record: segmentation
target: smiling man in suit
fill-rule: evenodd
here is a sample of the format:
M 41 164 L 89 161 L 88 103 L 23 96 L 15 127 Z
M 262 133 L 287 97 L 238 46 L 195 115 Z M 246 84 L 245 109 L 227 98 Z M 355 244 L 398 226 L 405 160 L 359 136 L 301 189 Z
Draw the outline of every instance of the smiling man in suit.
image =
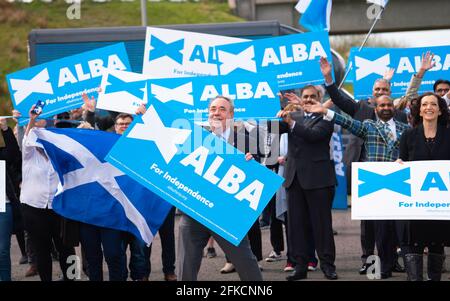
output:
M 286 165 L 284 186 L 287 190 L 288 206 L 288 229 L 290 251 L 296 264 L 294 272 L 286 278 L 290 281 L 307 278 L 307 267 L 309 256 L 309 251 L 314 243 L 320 262 L 320 267 L 327 279 L 334 280 L 338 278 L 335 265 L 335 246 L 332 227 L 332 217 L 331 212 L 335 189 L 336 181 L 334 165 L 330 157 L 330 141 L 333 131 L 333 123 L 324 120 L 320 114 L 313 114 L 305 112 L 311 104 L 321 99 L 321 93 L 317 87 L 309 85 L 301 89 L 300 104 L 304 110 L 292 113 L 282 111 L 277 115 L 284 119 L 280 124 L 280 133 L 288 133 L 288 151 Z M 287 96 L 290 101 L 294 99 L 295 95 Z
M 246 281 L 263 281 L 262 275 L 255 256 L 252 251 L 248 236 L 245 237 L 238 246 L 235 246 L 223 238 L 207 228 L 187 215 L 183 213 L 179 225 L 178 263 L 177 267 L 178 273 L 178 279 L 182 281 L 196 281 L 203 255 L 203 250 L 207 244 L 208 240 L 212 236 L 224 252 L 235 268 L 241 280 Z M 232 99 L 220 95 L 210 100 L 208 108 L 208 117 L 209 129 L 213 134 L 222 139 L 244 153 L 247 161 L 251 159 L 256 152 L 250 147 L 256 145 L 245 130 L 236 128 L 233 124 L 234 110 L 234 104 Z
M 381 95 L 375 99 L 375 106 L 374 111 L 377 116 L 377 120 L 368 119 L 361 121 L 336 113 L 317 102 L 306 110 L 313 113 L 319 113 L 324 115 L 324 120 L 333 121 L 337 124 L 347 129 L 356 136 L 361 138 L 364 142 L 363 146 L 367 155 L 367 161 L 372 162 L 391 162 L 396 160 L 399 155 L 399 143 L 401 135 L 409 126 L 394 119 L 394 107 L 392 98 L 386 95 Z M 374 223 L 375 229 L 375 241 L 381 263 L 381 278 L 384 279 L 391 277 L 395 258 L 395 229 L 393 220 L 379 220 Z

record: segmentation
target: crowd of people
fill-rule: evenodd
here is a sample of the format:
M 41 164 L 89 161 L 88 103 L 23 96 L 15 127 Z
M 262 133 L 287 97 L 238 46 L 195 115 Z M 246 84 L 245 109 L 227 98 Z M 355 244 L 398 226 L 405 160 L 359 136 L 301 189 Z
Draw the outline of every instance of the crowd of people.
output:
M 421 95 L 417 94 L 424 74 L 434 66 L 432 53 L 427 53 L 422 56 L 421 68 L 412 78 L 404 97 L 391 99 L 390 73 L 374 82 L 372 99 L 356 101 L 342 92 L 333 81 L 331 64 L 324 58 L 320 59 L 320 67 L 326 83 L 322 86 L 307 85 L 298 91 L 281 91 L 279 120 L 270 122 L 261 138 L 258 128 L 234 120 L 234 101 L 220 94 L 209 101 L 207 130 L 245 153 L 245 160 L 256 160 L 285 179 L 283 186 L 272 198 L 263 213 L 269 217 L 271 252 L 264 260 L 270 262 L 282 260 L 282 252 L 286 250 L 286 263 L 284 271 L 291 272 L 285 279 L 292 281 L 307 278 L 308 272 L 320 268 L 326 279 L 337 280 L 335 240 L 332 219 L 332 204 L 337 183 L 330 140 L 336 123 L 353 134 L 345 148 L 344 161 L 347 166 L 349 182 L 352 162 L 398 162 L 426 160 L 450 160 L 450 130 L 449 125 L 450 81 L 442 79 L 436 81 L 432 91 Z M 34 127 L 76 127 L 114 132 L 121 136 L 134 119 L 130 114 L 102 114 L 95 110 L 95 99 L 84 94 L 82 108 L 59 114 L 53 120 L 39 119 L 39 113 L 30 108 L 28 125 L 24 127 L 16 125 L 13 131 L 7 124 L 7 119 L 0 119 L 0 160 L 6 160 L 6 211 L 0 213 L 0 281 L 11 281 L 11 237 L 15 233 L 22 255 L 20 264 L 30 264 L 25 276 L 39 275 L 42 281 L 52 281 L 52 259 L 57 256 L 64 280 L 71 280 L 67 275 L 68 257 L 75 254 L 75 247 L 80 244 L 83 261 L 83 270 L 91 281 L 103 281 L 103 257 L 107 264 L 110 281 L 147 281 L 151 272 L 150 248 L 138 238 L 126 232 L 65 219 L 52 210 L 52 202 L 60 180 L 45 152 L 37 146 L 33 135 Z M 176 208 L 172 209 L 158 232 L 161 238 L 164 281 L 196 281 L 203 256 L 216 257 L 215 243 L 223 250 L 227 259 L 221 273 L 237 272 L 241 280 L 260 281 L 264 279 L 260 263 L 263 259 L 260 221 L 256 221 L 240 244 L 236 246 L 181 212 L 177 249 L 175 242 L 175 220 Z M 361 232 L 362 266 L 358 272 L 365 275 L 373 263 L 367 259 L 376 252 L 381 262 L 381 279 L 392 278 L 392 273 L 405 271 L 398 261 L 402 257 L 408 280 L 423 280 L 423 256 L 425 249 L 428 255 L 427 280 L 440 280 L 445 258 L 444 246 L 450 246 L 450 221 L 361 220 Z M 251 148 L 259 144 L 251 139 L 276 140 L 278 158 L 271 162 L 266 162 L 267 151 Z M 135 114 L 144 114 L 146 110 L 143 104 Z M 13 117 L 20 118 L 20 113 L 14 110 Z M 324 102 L 325 91 L 331 98 Z M 128 245 L 130 258 L 126 258 Z

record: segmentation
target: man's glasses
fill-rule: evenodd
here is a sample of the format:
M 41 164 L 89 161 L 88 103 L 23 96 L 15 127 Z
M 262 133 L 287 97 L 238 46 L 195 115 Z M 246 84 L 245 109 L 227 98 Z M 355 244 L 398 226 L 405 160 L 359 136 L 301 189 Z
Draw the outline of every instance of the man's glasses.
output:
M 131 124 L 131 122 L 122 122 L 124 123 L 120 122 L 122 123 L 116 123 L 116 125 L 121 126 L 127 126 Z

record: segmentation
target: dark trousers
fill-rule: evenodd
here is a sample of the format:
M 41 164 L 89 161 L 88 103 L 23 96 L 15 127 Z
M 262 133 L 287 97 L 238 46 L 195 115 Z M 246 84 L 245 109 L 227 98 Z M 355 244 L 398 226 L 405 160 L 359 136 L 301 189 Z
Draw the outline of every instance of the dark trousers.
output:
M 403 253 L 406 254 L 413 253 L 422 255 L 424 251 L 424 249 L 426 245 L 424 244 L 420 244 L 416 245 L 405 245 L 401 246 L 402 250 Z M 444 248 L 444 246 L 436 245 L 432 245 L 428 246 L 428 253 L 438 254 L 445 255 Z
M 162 258 L 163 274 L 171 274 L 175 272 L 175 263 L 176 259 L 175 248 L 175 237 L 174 233 L 175 219 L 175 213 L 176 209 L 174 206 L 169 212 L 164 222 L 161 226 L 158 232 L 161 240 Z M 151 253 L 151 244 L 150 246 L 150 255 Z M 150 265 L 150 272 L 151 270 L 151 263 Z
M 25 239 L 25 235 L 24 230 L 20 230 L 15 233 L 16 237 L 21 253 L 22 256 L 27 256 L 26 247 Z
M 249 230 L 247 234 L 250 245 L 251 250 L 253 254 L 258 262 L 262 260 L 262 236 L 259 222 L 257 219 L 255 222 Z M 226 262 L 231 263 L 231 260 L 226 255 Z
M 335 246 L 332 227 L 332 218 L 331 211 L 334 194 L 334 187 L 329 187 L 318 189 L 302 189 L 296 176 L 291 186 L 287 189 L 288 205 L 288 223 L 290 251 L 299 271 L 306 272 L 312 246 L 315 243 L 316 250 L 320 261 L 320 266 L 323 271 L 335 271 Z
M 361 220 L 361 222 L 360 226 L 361 232 L 360 236 L 362 252 L 361 259 L 363 264 L 366 263 L 367 258 L 372 255 L 374 255 L 375 243 L 375 221 L 371 220 Z
M 381 266 L 381 273 L 387 273 L 391 271 L 394 264 L 396 250 L 395 241 L 395 234 L 396 236 L 395 228 L 395 221 L 391 220 L 374 220 L 375 234 L 375 239 L 377 251 L 380 258 Z
M 271 219 L 270 228 L 270 240 L 273 250 L 277 253 L 284 251 L 283 224 L 281 220 L 277 219 L 276 214 L 276 195 L 274 195 L 268 204 L 267 209 L 269 210 Z
M 73 247 L 67 247 L 63 245 L 60 235 L 61 227 L 61 217 L 52 210 L 35 208 L 24 204 L 23 207 L 23 211 L 25 223 L 25 227 L 29 234 L 34 250 L 36 253 L 36 262 L 39 275 L 42 281 L 52 281 L 52 260 L 51 253 L 53 241 L 59 254 L 59 263 L 65 280 L 68 280 L 67 275 L 67 270 L 69 266 L 67 263 L 67 257 L 71 255 L 75 255 L 75 251 Z
M 88 265 L 89 279 L 92 281 L 103 281 L 103 253 L 108 267 L 110 281 L 126 281 L 126 265 L 125 244 L 123 238 L 123 234 L 121 231 L 82 223 L 80 223 L 80 237 L 81 243 L 84 249 L 85 255 Z

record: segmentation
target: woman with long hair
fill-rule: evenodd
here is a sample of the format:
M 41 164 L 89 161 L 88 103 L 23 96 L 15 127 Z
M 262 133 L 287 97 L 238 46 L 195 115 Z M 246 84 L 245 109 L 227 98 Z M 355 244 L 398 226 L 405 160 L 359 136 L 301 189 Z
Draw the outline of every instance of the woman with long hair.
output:
M 445 100 L 438 95 L 433 93 L 426 93 L 412 101 L 411 113 L 412 117 L 412 123 L 414 127 L 404 132 L 400 141 L 400 149 L 399 162 L 406 161 L 437 160 L 450 160 L 450 128 L 448 127 L 449 113 Z M 408 280 L 413 281 L 423 281 L 423 256 L 424 248 L 428 246 L 428 253 L 427 272 L 429 280 L 440 281 L 442 268 L 445 256 L 444 246 L 450 246 L 450 221 L 426 220 L 413 220 L 409 221 L 398 221 L 399 239 L 400 237 L 401 247 L 404 252 L 404 257 Z

